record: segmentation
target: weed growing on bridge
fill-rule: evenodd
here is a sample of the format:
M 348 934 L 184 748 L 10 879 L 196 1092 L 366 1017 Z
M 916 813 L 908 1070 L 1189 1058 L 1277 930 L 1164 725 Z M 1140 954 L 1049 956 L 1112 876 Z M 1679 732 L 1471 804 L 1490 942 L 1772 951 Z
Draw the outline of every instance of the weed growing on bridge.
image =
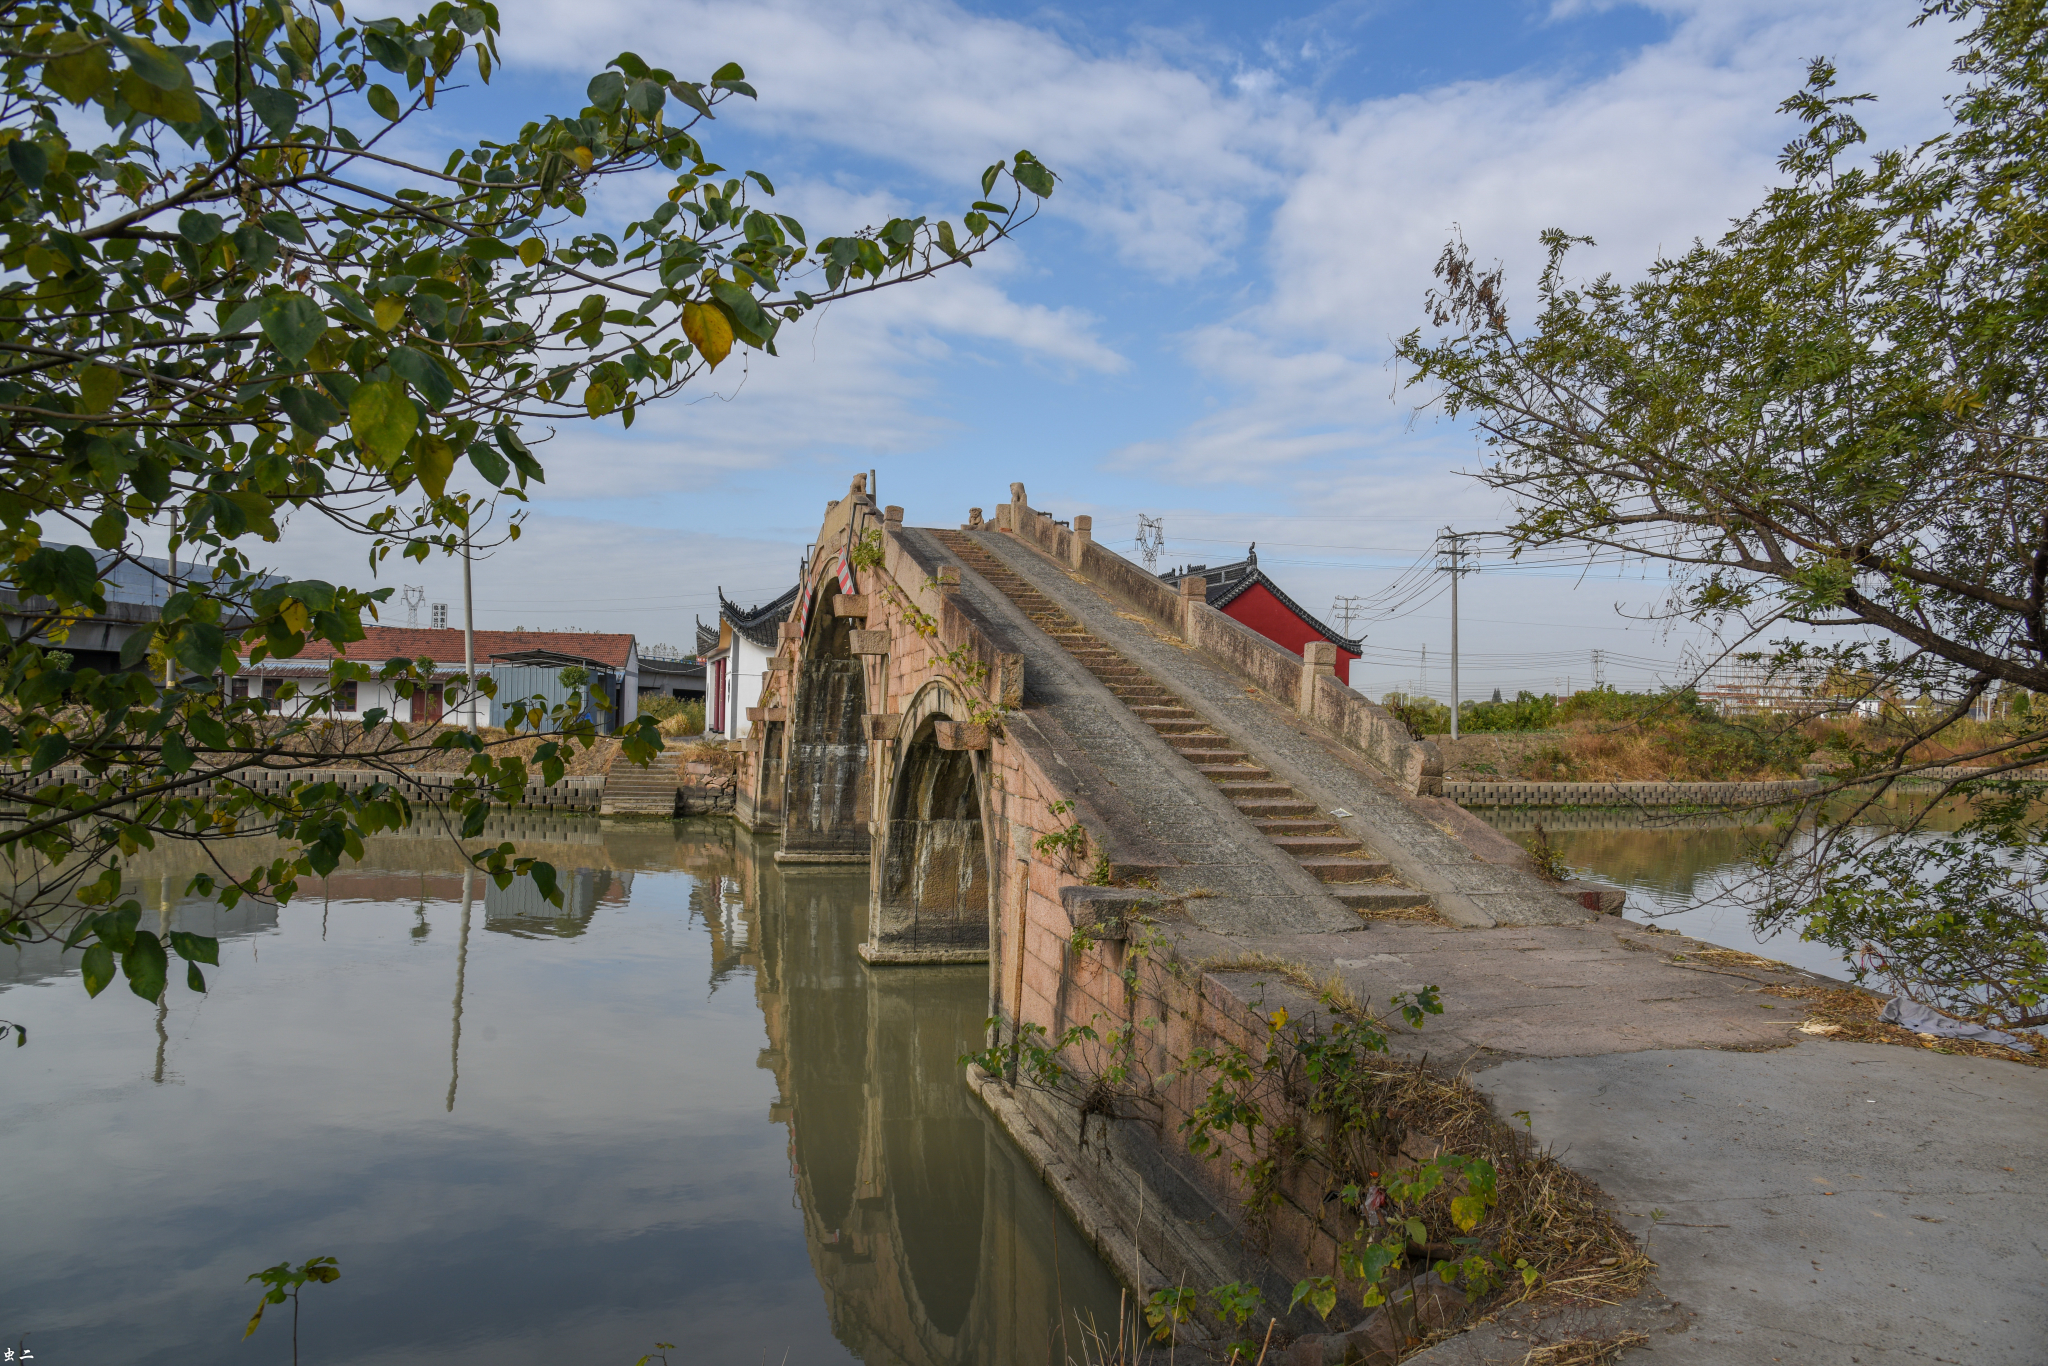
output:
M 1344 1301 L 1383 1312 L 1382 1331 L 1411 1346 L 1444 1324 L 1446 1294 L 1462 1306 L 1501 1294 L 1616 1300 L 1637 1290 L 1651 1263 L 1604 1209 L 1597 1191 L 1535 1145 L 1532 1135 L 1501 1120 L 1469 1082 L 1391 1055 L 1384 1027 L 1336 975 L 1321 982 L 1301 963 L 1257 953 L 1200 964 L 1206 971 L 1271 972 L 1312 996 L 1320 1011 L 1260 1010 L 1265 1036 L 1246 1045 L 1224 1042 L 1192 1050 L 1175 1070 L 1158 1077 L 1144 1075 L 1135 1042 L 1159 1025 L 1148 1017 L 1102 1031 L 1097 1020 L 1052 1039 L 1042 1027 L 1025 1025 L 1021 1044 L 963 1058 L 995 1076 L 1017 1065 L 1030 1086 L 1065 1096 L 1087 1114 L 1110 1115 L 1119 1099 L 1164 1111 L 1175 1083 L 1194 1083 L 1178 1129 L 1193 1154 L 1229 1164 L 1253 1238 L 1271 1239 L 1274 1215 L 1290 1202 L 1323 1230 L 1350 1225 L 1297 1283 L 1289 1310 L 1305 1305 L 1327 1321 Z M 1135 1018 L 1141 965 L 1157 955 L 1160 968 L 1183 982 L 1188 974 L 1161 936 L 1139 932 L 1127 946 L 1120 971 Z M 1166 1333 L 1199 1306 L 1192 1296 L 1163 1292 L 1145 1310 L 1153 1331 Z M 1248 1318 L 1242 1285 L 1210 1291 L 1204 1311 L 1229 1330 Z M 1416 1028 L 1444 1008 L 1434 987 L 1389 998 L 1389 1005 Z M 1100 1047 L 1092 1075 L 1070 1052 L 1081 1043 Z M 1259 1345 L 1247 1340 L 1232 1348 L 1249 1361 Z
M 866 571 L 880 570 L 884 567 L 885 555 L 882 534 L 880 528 L 870 528 L 857 539 L 850 552 L 849 559 L 855 568 Z
M 1011 709 L 986 695 L 990 672 L 987 664 L 978 657 L 971 641 L 964 641 L 937 655 L 935 662 L 940 673 L 953 683 L 959 696 L 966 701 L 969 721 L 989 728 L 992 734 L 999 732 L 1001 720 Z M 935 642 L 941 631 L 938 618 L 919 607 L 899 585 L 890 582 L 881 589 L 881 596 L 896 607 L 906 624 L 922 639 Z M 866 534 L 875 538 L 871 548 L 865 535 L 854 547 L 853 562 L 858 566 L 873 569 L 883 564 L 878 530 Z M 939 585 L 935 579 L 927 578 L 923 586 L 926 592 L 938 591 Z
M 1041 857 L 1058 858 L 1062 869 L 1071 875 L 1077 873 L 1079 859 L 1085 854 L 1087 846 L 1087 832 L 1079 821 L 1070 821 L 1055 832 L 1036 838 L 1033 847 Z M 1057 820 L 1070 816 L 1074 809 L 1072 800 L 1061 800 L 1050 804 L 1046 810 Z

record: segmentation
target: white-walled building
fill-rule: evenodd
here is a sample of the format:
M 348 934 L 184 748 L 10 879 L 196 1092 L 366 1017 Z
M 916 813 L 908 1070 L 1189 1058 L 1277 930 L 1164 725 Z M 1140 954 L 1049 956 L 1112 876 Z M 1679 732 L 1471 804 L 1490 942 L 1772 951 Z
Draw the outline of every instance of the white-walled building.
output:
M 744 711 L 760 697 L 769 659 L 779 647 L 779 625 L 791 615 L 799 589 L 795 586 L 767 605 L 743 609 L 725 598 L 719 589 L 720 614 L 717 629 L 698 623 L 700 654 L 707 664 L 705 733 L 710 737 L 745 738 L 751 731 Z
M 637 714 L 638 665 L 636 637 L 624 633 L 475 631 L 474 637 L 476 673 L 502 675 L 514 667 L 534 668 L 534 661 L 589 664 L 612 677 L 610 712 L 603 729 L 615 730 L 628 698 Z M 373 679 L 345 684 L 334 714 L 338 719 L 358 718 L 376 709 L 402 722 L 494 725 L 491 699 L 473 694 L 445 707 L 439 689 L 400 699 L 394 685 Z M 346 658 L 376 670 L 393 658 L 430 659 L 435 679 L 450 680 L 464 672 L 464 638 L 460 629 L 425 629 L 375 625 L 366 627 L 365 639 L 347 646 Z M 226 684 L 232 696 L 276 696 L 286 679 L 296 681 L 302 694 L 326 688 L 329 668 L 339 652 L 325 642 L 309 641 L 301 654 L 288 660 L 269 659 L 243 668 Z

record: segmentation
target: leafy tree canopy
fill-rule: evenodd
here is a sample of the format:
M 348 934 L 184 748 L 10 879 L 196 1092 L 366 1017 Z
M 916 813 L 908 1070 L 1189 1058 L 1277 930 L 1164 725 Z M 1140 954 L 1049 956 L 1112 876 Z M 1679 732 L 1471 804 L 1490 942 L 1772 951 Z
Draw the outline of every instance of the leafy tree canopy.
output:
M 339 723 L 344 686 L 372 678 L 457 699 L 489 680 L 434 678 L 426 661 L 332 661 L 274 699 L 224 697 L 220 679 L 242 665 L 345 650 L 392 590 L 267 576 L 259 559 L 289 514 L 321 516 L 363 539 L 370 562 L 456 550 L 498 500 L 518 504 L 545 473 L 523 434 L 546 424 L 635 414 L 747 348 L 773 355 L 779 328 L 822 304 L 964 265 L 1032 217 L 1055 177 L 1027 151 L 990 165 L 960 223 L 912 218 L 811 241 L 803 223 L 776 210 L 770 177 L 719 166 L 701 140 L 725 105 L 756 94 L 736 63 L 692 79 L 623 52 L 588 83 L 588 104 L 420 164 L 396 130 L 495 70 L 501 21 L 494 5 L 441 3 L 407 21 L 271 0 L 0 0 L 0 585 L 13 618 L 0 691 L 0 840 L 10 884 L 0 943 L 60 934 L 85 952 L 85 986 L 95 994 L 120 974 L 147 999 L 160 995 L 175 955 L 195 989 L 217 950 L 204 936 L 157 937 L 121 897 L 122 859 L 170 839 L 214 848 L 220 875 L 194 879 L 197 895 L 291 897 L 298 881 L 360 854 L 364 837 L 416 818 L 401 772 L 426 744 L 472 751 L 447 815 L 472 846 L 493 803 L 519 800 L 530 766 L 465 732 L 423 737 L 381 712 Z M 196 569 L 170 583 L 160 622 L 130 637 L 118 669 L 77 668 L 66 633 L 107 610 L 106 581 L 150 522 L 168 527 L 174 554 Z M 247 782 L 250 771 L 330 764 L 338 746 L 381 777 L 360 792 L 301 781 L 282 797 Z M 547 782 L 563 774 L 567 744 L 593 740 L 581 698 L 550 715 L 536 703 L 524 723 L 553 733 L 529 764 Z M 616 236 L 583 223 L 594 185 L 618 176 L 647 202 Z M 284 836 L 292 853 L 251 871 L 219 863 L 219 841 L 259 831 Z M 553 870 L 505 845 L 469 852 L 501 884 L 525 874 L 558 902 Z M 627 733 L 626 754 L 643 762 L 661 743 L 648 717 Z
M 1400 353 L 1445 412 L 1474 420 L 1490 450 L 1481 477 L 1513 498 L 1517 548 L 1562 544 L 1664 562 L 1675 573 L 1679 613 L 1734 630 L 1740 644 L 1774 629 L 1800 627 L 1767 662 L 1781 678 L 1842 706 L 1880 705 L 1901 723 L 1859 755 L 1847 776 L 1858 783 L 1907 771 L 1911 751 L 1988 695 L 2048 691 L 2048 195 L 2048 29 L 2042 0 L 1935 0 L 1919 18 L 1965 24 L 1950 128 L 1921 146 L 1865 155 L 1865 136 L 1829 62 L 1814 61 L 1807 86 L 1782 106 L 1805 125 L 1779 161 L 1787 182 L 1718 240 L 1652 264 L 1638 282 L 1575 279 L 1567 268 L 1583 238 L 1551 230 L 1532 323 L 1511 328 L 1503 271 L 1482 265 L 1461 240 L 1445 248 L 1424 328 L 1402 339 Z M 1843 905 L 1842 876 L 1882 877 L 1886 907 L 1920 906 L 1898 889 L 1938 863 L 1899 858 L 1856 874 L 1856 855 L 1825 834 L 1782 865 L 1761 913 L 1768 923 L 1795 914 L 1826 886 Z M 2004 773 L 2048 758 L 2048 720 L 2013 706 L 2014 721 L 1964 756 Z M 2031 914 L 2000 918 L 1996 933 L 2039 934 L 2048 921 L 2030 892 Z M 2034 962 L 2034 950 L 2011 945 L 1969 962 Z M 1996 819 L 1976 830 L 1987 839 L 2028 830 L 2029 824 Z M 1815 921 L 1834 943 L 1855 916 Z M 1977 970 L 1954 959 L 1958 984 Z M 1959 999 L 1987 999 L 1964 983 Z

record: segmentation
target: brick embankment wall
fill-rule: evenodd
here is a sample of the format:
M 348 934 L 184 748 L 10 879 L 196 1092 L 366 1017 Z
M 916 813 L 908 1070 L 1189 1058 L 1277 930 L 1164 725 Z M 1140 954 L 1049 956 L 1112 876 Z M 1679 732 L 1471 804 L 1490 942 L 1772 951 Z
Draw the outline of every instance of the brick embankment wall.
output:
M 1549 782 L 1515 781 L 1486 782 L 1446 780 L 1443 796 L 1463 806 L 1601 806 L 1605 807 L 1750 806 L 1796 800 L 1819 791 L 1821 784 L 1813 779 L 1748 782 Z
M 242 769 L 232 776 L 259 793 L 282 797 L 296 784 L 336 782 L 347 792 L 359 792 L 380 781 L 397 781 L 407 797 L 416 802 L 445 803 L 448 791 L 461 775 L 450 772 L 415 771 L 395 776 L 378 770 L 339 767 L 298 769 Z M 526 786 L 521 805 L 527 808 L 595 811 L 601 803 L 605 780 L 603 774 L 566 776 L 550 787 L 534 781 Z M 45 781 L 89 783 L 91 778 L 82 768 L 60 768 L 51 770 Z

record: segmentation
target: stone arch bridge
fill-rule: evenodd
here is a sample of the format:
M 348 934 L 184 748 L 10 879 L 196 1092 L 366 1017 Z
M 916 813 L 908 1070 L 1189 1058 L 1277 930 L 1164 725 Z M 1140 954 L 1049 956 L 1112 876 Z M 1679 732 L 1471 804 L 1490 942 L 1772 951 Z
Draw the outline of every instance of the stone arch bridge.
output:
M 1741 1114 L 1761 1095 L 1794 1112 L 1825 1094 L 1857 1114 L 1868 1099 L 1832 1044 L 1793 1043 L 1813 977 L 1701 945 L 1608 915 L 1618 893 L 1541 879 L 1521 847 L 1444 798 L 1437 752 L 1335 678 L 1327 642 L 1298 657 L 1207 606 L 1200 581 L 1169 585 L 1093 541 L 1087 517 L 1056 518 L 1030 506 L 1022 484 L 999 506 L 944 527 L 908 527 L 858 480 L 826 509 L 793 613 L 754 706 L 735 815 L 778 844 L 785 881 L 813 868 L 868 864 L 870 899 L 861 953 L 873 964 L 984 963 L 992 1044 L 1091 1027 L 1064 1055 L 1070 1080 L 1048 1089 L 1020 1083 L 1016 1054 L 968 1080 L 1128 1286 L 1138 1291 L 1254 1281 L 1277 1309 L 1302 1275 L 1336 1274 L 1335 1246 L 1356 1231 L 1327 1199 L 1332 1173 L 1304 1160 L 1254 1191 L 1242 1184 L 1264 1155 L 1228 1136 L 1224 1162 L 1193 1158 L 1177 1135 L 1205 1098 L 1198 1050 L 1264 1051 L 1278 1028 L 1308 1029 L 1342 994 L 1369 1005 L 1434 984 L 1445 1008 L 1418 1031 L 1382 1020 L 1395 1052 L 1463 1065 L 1502 1109 L 1537 1115 L 1536 1134 L 1624 1201 L 1671 1204 L 1766 1266 L 1783 1302 L 1758 1305 L 1712 1252 L 1667 1263 L 1658 1285 L 1692 1305 L 1694 1331 L 1725 1346 L 1797 1339 L 1816 1362 L 1893 1311 L 1881 1291 L 1810 1279 L 1749 1200 L 1689 1204 L 1683 1189 L 1732 1189 L 1758 1172 L 1762 1130 L 1722 1127 L 1722 1142 L 1692 1142 L 1686 1172 L 1667 1172 L 1669 1147 L 1644 1154 L 1602 1146 L 1678 1115 Z M 1345 1360 L 1357 1345 L 1303 1309 L 1290 1313 L 1290 1360 Z M 1671 1300 L 1647 1292 L 1606 1327 L 1678 1326 Z M 1872 1231 L 1822 1205 L 1801 1214 L 1834 1238 L 1867 1245 Z M 904 1009 L 938 1009 L 914 984 L 958 973 L 905 972 Z M 1865 1249 L 1904 1280 L 1906 1245 Z M 1998 1259 L 1987 1252 L 1949 1260 L 1973 1275 Z M 1952 1337 L 1988 1321 L 1959 1307 Z
M 1523 851 L 1440 797 L 1440 759 L 1377 706 L 1336 681 L 1327 646 L 1298 657 L 1207 606 L 1194 579 L 1184 592 L 1094 542 L 1086 516 L 1065 523 L 1029 506 L 1021 484 L 990 519 L 974 508 L 957 528 L 906 528 L 900 507 L 877 508 L 858 477 L 847 495 L 829 505 L 792 615 L 754 707 L 735 813 L 753 831 L 781 836 L 780 863 L 870 863 L 870 933 L 862 951 L 871 962 L 1003 961 L 1006 937 L 1071 924 L 1083 908 L 1137 901 L 1221 932 L 1356 930 L 1376 917 L 1430 914 L 1464 926 L 1559 922 L 1591 914 L 1578 900 L 1532 878 Z

